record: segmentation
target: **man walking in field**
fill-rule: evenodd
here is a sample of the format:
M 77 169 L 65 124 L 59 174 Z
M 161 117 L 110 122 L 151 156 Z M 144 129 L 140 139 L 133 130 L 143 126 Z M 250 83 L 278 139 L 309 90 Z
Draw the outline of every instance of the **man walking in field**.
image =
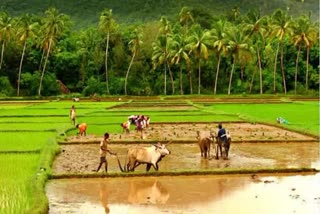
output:
M 116 155 L 116 153 L 110 151 L 107 147 L 107 146 L 109 142 L 109 133 L 105 133 L 104 135 L 104 139 L 100 142 L 100 163 L 96 171 L 97 172 L 99 171 L 103 164 L 104 162 L 105 164 L 105 172 L 109 171 L 108 170 L 108 163 L 106 157 L 107 153 L 111 154 L 112 155 Z
M 75 107 L 73 104 L 70 111 L 70 118 L 73 126 L 74 124 L 75 126 L 76 116 L 76 112 Z

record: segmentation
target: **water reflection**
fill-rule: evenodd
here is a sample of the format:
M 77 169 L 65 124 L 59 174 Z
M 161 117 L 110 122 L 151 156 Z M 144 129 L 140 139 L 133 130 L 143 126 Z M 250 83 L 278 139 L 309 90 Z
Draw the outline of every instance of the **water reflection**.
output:
M 134 181 L 130 181 L 129 187 L 128 202 L 134 204 L 165 204 L 168 200 L 170 196 L 170 195 L 166 188 L 162 185 L 160 181 L 154 180 L 156 181 L 146 181 L 142 183 L 140 182 Z
M 106 182 L 100 182 L 100 200 L 106 214 L 109 214 L 110 212 L 110 210 L 108 204 L 108 200 L 109 190 Z
M 87 214 L 95 213 L 100 214 L 108 213 L 112 214 L 117 213 L 121 214 L 130 213 L 134 214 L 147 213 L 188 213 L 192 214 L 199 213 L 205 214 L 214 213 L 253 213 L 319 213 L 320 209 L 320 173 L 313 175 L 279 175 L 275 176 L 259 175 L 259 182 L 250 175 L 198 176 L 156 177 L 124 178 L 98 179 L 65 179 L 49 181 L 46 189 L 49 200 L 50 214 L 63 213 L 79 213 Z

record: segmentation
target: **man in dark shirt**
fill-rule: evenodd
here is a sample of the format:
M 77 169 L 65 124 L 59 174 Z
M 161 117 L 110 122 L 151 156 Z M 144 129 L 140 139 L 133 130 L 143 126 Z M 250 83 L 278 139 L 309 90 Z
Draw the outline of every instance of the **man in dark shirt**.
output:
M 226 142 L 227 140 L 226 130 L 222 127 L 222 124 L 219 124 L 218 126 L 219 130 L 218 133 L 218 137 L 219 137 L 221 141 Z

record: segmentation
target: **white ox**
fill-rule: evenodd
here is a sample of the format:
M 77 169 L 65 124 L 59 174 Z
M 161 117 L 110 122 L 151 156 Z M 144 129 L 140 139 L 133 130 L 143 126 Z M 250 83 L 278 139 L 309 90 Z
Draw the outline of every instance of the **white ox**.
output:
M 169 154 L 170 154 L 170 152 L 166 147 L 166 145 L 162 144 L 159 142 L 156 144 L 151 145 L 153 146 L 147 147 L 136 147 L 128 149 L 127 156 L 126 160 L 125 161 L 124 167 L 123 169 L 120 162 L 118 158 L 118 163 L 121 171 L 123 172 L 128 171 L 126 172 L 132 171 L 141 164 L 147 164 L 146 169 L 147 173 L 150 169 L 152 165 L 157 172 L 159 168 L 158 164 L 161 160 L 164 157 Z

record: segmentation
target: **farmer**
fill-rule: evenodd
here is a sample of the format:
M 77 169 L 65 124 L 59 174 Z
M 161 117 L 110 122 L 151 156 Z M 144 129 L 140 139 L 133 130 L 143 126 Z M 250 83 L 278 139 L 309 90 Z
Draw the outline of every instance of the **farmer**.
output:
M 108 163 L 106 157 L 107 153 L 108 153 L 112 155 L 116 155 L 116 153 L 111 152 L 107 147 L 108 142 L 109 144 L 109 133 L 105 133 L 104 135 L 104 139 L 100 142 L 100 163 L 96 171 L 97 172 L 98 172 L 103 164 L 104 162 L 105 164 L 105 172 L 109 171 L 108 170 Z
M 145 127 L 143 118 L 141 117 L 137 117 L 139 118 L 135 121 L 136 129 L 137 132 L 140 132 L 140 136 L 142 140 L 143 138 L 143 131 L 144 127 Z
M 79 129 L 79 133 L 77 134 L 80 134 L 81 137 L 82 135 L 86 136 L 87 124 L 85 123 L 80 123 L 82 124 L 77 124 L 76 127 L 77 128 Z
M 120 124 L 120 125 L 123 129 L 123 133 L 129 133 L 130 131 L 130 124 L 131 124 L 129 120 L 127 121 Z
M 128 117 L 128 121 L 132 124 L 135 124 L 137 119 L 138 119 L 139 116 L 135 115 L 132 115 Z
M 76 115 L 76 110 L 74 105 L 73 104 L 70 110 L 70 118 L 73 125 L 75 125 Z
M 226 131 L 222 126 L 222 124 L 219 124 L 218 127 L 219 128 L 218 133 L 218 139 L 219 137 L 222 142 L 226 142 L 227 140 L 227 135 Z

